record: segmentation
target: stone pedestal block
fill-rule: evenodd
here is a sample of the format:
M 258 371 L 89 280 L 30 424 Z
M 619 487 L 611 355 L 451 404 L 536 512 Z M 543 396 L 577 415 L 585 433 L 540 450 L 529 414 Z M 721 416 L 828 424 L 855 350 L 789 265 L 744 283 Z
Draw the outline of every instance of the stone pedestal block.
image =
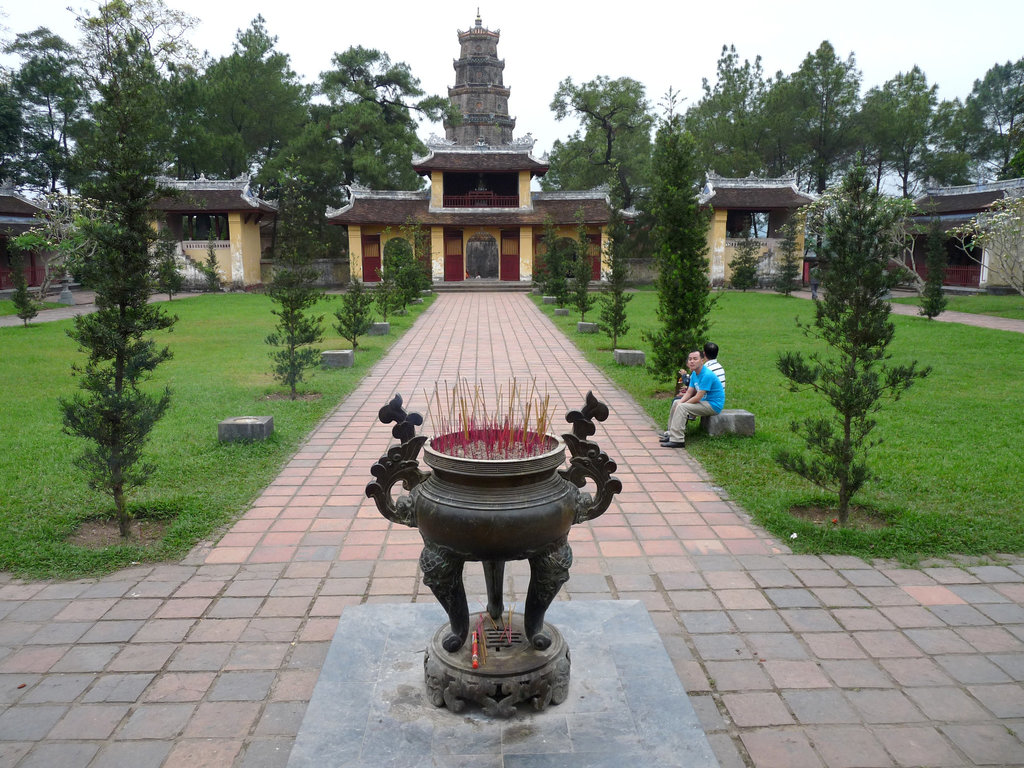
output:
M 218 439 L 223 442 L 254 440 L 264 440 L 273 433 L 274 427 L 273 416 L 242 416 L 227 419 L 218 423 Z
M 553 296 L 542 296 L 542 304 L 555 304 L 557 301 L 557 297 Z
M 701 428 L 710 436 L 725 434 L 735 434 L 745 436 L 753 436 L 755 431 L 755 418 L 753 414 L 745 410 L 737 409 L 724 409 L 718 414 L 701 417 Z
M 384 336 L 389 334 L 390 330 L 390 322 L 380 322 L 378 323 L 373 323 L 368 331 L 367 335 L 372 336 Z
M 569 308 L 557 308 L 553 311 L 555 316 L 569 316 Z
M 590 334 L 596 334 L 599 330 L 598 324 L 590 322 L 581 322 L 583 321 L 577 323 L 577 330 L 579 333 Z
M 620 365 L 635 366 L 641 366 L 645 365 L 645 353 L 641 350 L 615 349 L 613 353 L 614 361 Z
M 353 367 L 354 359 L 354 350 L 326 350 L 321 352 L 321 359 L 323 367 L 328 368 L 348 368 Z

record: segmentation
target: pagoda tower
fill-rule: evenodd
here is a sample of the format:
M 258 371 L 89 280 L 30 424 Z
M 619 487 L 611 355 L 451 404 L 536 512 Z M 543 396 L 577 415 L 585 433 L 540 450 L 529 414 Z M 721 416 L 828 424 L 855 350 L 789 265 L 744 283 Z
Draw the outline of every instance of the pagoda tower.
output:
M 449 88 L 449 98 L 462 112 L 462 124 L 455 126 L 445 123 L 446 138 L 460 146 L 484 145 L 493 146 L 509 145 L 512 140 L 515 119 L 509 116 L 507 101 L 511 90 L 503 85 L 504 61 L 497 57 L 497 46 L 500 36 L 500 30 L 492 31 L 484 27 L 478 11 L 474 27 L 466 31 L 457 31 L 461 49 L 459 59 L 452 62 L 456 73 L 455 86 Z

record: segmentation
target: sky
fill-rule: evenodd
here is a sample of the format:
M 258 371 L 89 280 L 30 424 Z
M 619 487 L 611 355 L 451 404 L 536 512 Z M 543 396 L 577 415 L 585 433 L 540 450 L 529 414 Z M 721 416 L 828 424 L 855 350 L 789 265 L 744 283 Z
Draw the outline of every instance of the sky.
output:
M 828 39 L 843 59 L 852 52 L 862 76 L 862 92 L 917 64 L 931 83 L 938 83 L 940 98 L 964 97 L 992 65 L 1024 57 L 1020 31 L 1024 26 L 1024 4 L 1019 0 L 986 0 L 976 6 L 959 0 L 877 0 L 701 1 L 519 0 L 497 4 L 381 0 L 366 2 L 311 0 L 166 0 L 166 4 L 195 16 L 198 22 L 189 37 L 196 48 L 216 58 L 230 53 L 237 31 L 259 14 L 303 81 L 311 84 L 330 66 L 333 55 L 354 45 L 383 50 L 395 61 L 406 62 L 427 93 L 444 95 L 454 82 L 453 60 L 460 54 L 456 30 L 473 27 L 478 7 L 485 27 L 502 32 L 497 54 L 505 60 L 504 83 L 511 88 L 510 113 L 517 118 L 515 138 L 532 133 L 537 157 L 550 150 L 554 141 L 568 137 L 577 127 L 573 120 L 555 121 L 549 104 L 561 80 L 569 76 L 578 85 L 599 76 L 634 78 L 644 84 L 650 103 L 656 107 L 671 87 L 682 97 L 682 109 L 701 99 L 703 78 L 714 81 L 716 63 L 723 45 L 734 44 L 741 59 L 761 56 L 765 74 L 794 72 L 806 55 Z M 2 39 L 45 25 L 71 41 L 78 37 L 68 0 L 0 0 Z M 440 124 L 423 124 L 419 135 L 444 134 Z M 88 10 L 97 6 L 88 0 L 71 5 Z M 11 57 L 0 57 L 0 64 L 17 65 Z

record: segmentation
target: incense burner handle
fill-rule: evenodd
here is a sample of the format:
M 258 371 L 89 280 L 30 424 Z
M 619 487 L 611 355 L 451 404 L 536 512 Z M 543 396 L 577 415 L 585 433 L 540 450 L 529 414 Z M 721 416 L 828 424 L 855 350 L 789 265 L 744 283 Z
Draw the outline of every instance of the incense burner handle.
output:
M 617 468 L 616 463 L 595 443 L 586 439 L 596 432 L 594 420 L 604 422 L 609 414 L 607 406 L 596 399 L 592 392 L 588 392 L 584 408 L 566 414 L 566 421 L 573 424 L 573 431 L 562 436 L 571 454 L 568 470 L 561 470 L 561 475 L 578 488 L 584 488 L 588 478 L 595 483 L 596 492 L 593 497 L 588 493 L 580 493 L 577 500 L 573 525 L 596 518 L 606 511 L 615 495 L 622 490 L 621 481 L 612 474 Z
M 415 435 L 415 427 L 422 424 L 422 417 L 416 413 L 406 413 L 402 408 L 401 394 L 396 394 L 394 398 L 379 411 L 379 420 L 383 423 L 397 422 L 391 432 L 401 443 L 392 447 L 369 470 L 376 479 L 365 487 L 366 496 L 373 499 L 382 516 L 390 521 L 417 528 L 415 509 L 410 494 L 403 495 L 396 500 L 392 499 L 392 489 L 396 483 L 401 482 L 405 490 L 409 491 L 429 477 L 430 473 L 419 469 L 417 455 L 428 437 Z

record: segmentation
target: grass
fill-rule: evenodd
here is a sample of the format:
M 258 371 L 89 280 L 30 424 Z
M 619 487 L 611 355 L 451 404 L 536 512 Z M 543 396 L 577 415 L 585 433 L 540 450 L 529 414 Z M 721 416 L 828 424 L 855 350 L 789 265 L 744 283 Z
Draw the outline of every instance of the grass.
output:
M 1010 319 L 1024 320 L 1024 297 L 1018 294 L 1006 295 L 1000 295 L 979 294 L 964 296 L 947 296 L 947 309 L 960 312 L 987 315 Z M 899 298 L 892 300 L 897 303 L 920 306 L 921 297 L 911 297 L 907 298 Z
M 1024 452 L 1021 447 L 1024 419 L 1024 335 L 893 315 L 897 335 L 890 349 L 895 361 L 915 360 L 934 367 L 931 376 L 913 387 L 898 403 L 885 403 L 874 436 L 883 442 L 870 454 L 875 477 L 853 502 L 881 515 L 889 524 L 879 529 L 814 525 L 789 514 L 792 507 L 834 505 L 835 497 L 780 469 L 772 457 L 780 447 L 801 445 L 788 425 L 819 410 L 823 404 L 810 393 L 790 393 L 775 365 L 779 351 L 812 350 L 817 347 L 797 329 L 793 318 L 812 319 L 812 303 L 778 294 L 721 293 L 712 317 L 711 338 L 721 346 L 721 360 L 728 374 L 726 407 L 750 410 L 758 419 L 755 437 L 726 436 L 709 438 L 691 428 L 687 447 L 721 487 L 763 525 L 798 551 L 895 558 L 906 563 L 953 554 L 983 555 L 1024 552 Z M 613 364 L 608 337 L 575 333 L 575 318 L 551 317 L 590 359 L 639 402 L 659 426 L 666 423 L 672 382 L 654 379 L 647 371 Z M 645 349 L 640 331 L 656 328 L 656 293 L 641 291 L 628 307 L 632 329 L 618 347 Z M 550 316 L 554 307 L 541 305 Z
M 411 309 L 409 317 L 391 317 L 391 336 L 361 338 L 353 369 L 314 370 L 302 390 L 323 395 L 312 402 L 264 398 L 286 390 L 269 376 L 270 362 L 264 338 L 273 325 L 270 300 L 261 295 L 221 294 L 175 300 L 163 306 L 180 318 L 173 331 L 158 338 L 172 349 L 174 357 L 159 368 L 148 389 L 169 384 L 174 394 L 170 409 L 152 432 L 145 456 L 158 467 L 148 484 L 134 493 L 133 506 L 138 515 L 173 518 L 163 542 L 147 547 L 130 544 L 94 550 L 74 546 L 64 541 L 83 520 L 111 515 L 112 505 L 108 498 L 89 490 L 73 462 L 83 446 L 80 440 L 63 434 L 56 400 L 75 391 L 70 365 L 85 359 L 66 333 L 71 320 L 0 329 L 0 537 L 0 569 L 25 577 L 71 577 L 100 574 L 136 562 L 155 561 L 178 557 L 234 520 L 273 478 L 313 427 L 349 392 L 430 301 Z M 234 415 L 269 415 L 274 416 L 275 434 L 265 442 L 220 444 L 217 439 L 217 422 Z M 336 298 L 318 307 L 326 316 L 323 349 L 349 347 L 331 329 Z
M 17 310 L 12 300 L 0 300 L 0 316 L 8 316 L 17 314 Z M 40 304 L 37 302 L 39 309 L 48 309 L 63 308 L 65 305 L 59 303 L 49 302 L 43 302 Z M 38 322 L 36 318 L 29 323 Z

